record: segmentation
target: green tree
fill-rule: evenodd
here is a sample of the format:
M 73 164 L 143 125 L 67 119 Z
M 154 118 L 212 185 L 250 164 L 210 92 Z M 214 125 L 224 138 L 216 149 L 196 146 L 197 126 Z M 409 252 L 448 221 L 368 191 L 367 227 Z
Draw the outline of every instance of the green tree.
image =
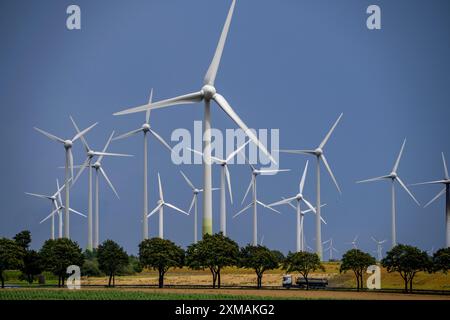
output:
M 31 232 L 27 230 L 25 230 L 16 234 L 13 238 L 16 243 L 25 250 L 27 250 L 28 249 L 31 242 Z
M 272 250 L 272 252 L 276 257 L 279 263 L 279 264 L 283 263 L 284 259 L 285 261 L 285 257 L 284 255 L 281 251 L 277 250 Z
M 426 252 L 412 246 L 399 244 L 390 250 L 382 261 L 383 267 L 387 268 L 387 272 L 398 272 L 404 281 L 404 291 L 408 292 L 408 286 L 411 293 L 413 289 L 413 280 L 418 271 L 430 271 L 432 265 L 429 257 Z
M 22 278 L 26 280 L 29 284 L 32 284 L 34 280 L 35 276 L 41 274 L 43 270 L 42 266 L 42 262 L 40 256 L 38 252 L 34 250 L 26 250 L 23 259 L 23 264 L 21 268 L 22 276 Z
M 325 270 L 323 265 L 321 263 L 319 256 L 315 253 L 311 253 L 304 251 L 292 253 L 290 251 L 283 263 L 283 268 L 288 272 L 298 272 L 302 275 L 306 282 L 307 290 L 309 289 L 309 282 L 308 277 L 310 273 L 319 270 Z
M 143 267 L 151 268 L 158 271 L 159 275 L 159 288 L 164 287 L 164 276 L 169 269 L 173 267 L 182 267 L 183 265 L 185 253 L 183 249 L 171 241 L 169 240 L 158 238 L 153 238 L 151 239 L 147 239 L 141 242 L 139 246 L 139 256 L 140 262 Z
M 221 282 L 220 274 L 222 269 L 227 266 L 237 265 L 239 253 L 239 248 L 238 244 L 229 238 L 224 236 L 221 232 L 213 235 L 205 234 L 202 240 L 189 246 L 186 253 L 186 265 L 192 269 L 203 269 L 207 268 L 211 271 L 213 279 L 213 288 L 216 288 L 216 280 L 218 288 L 220 288 Z
M 433 258 L 433 271 L 435 272 L 442 271 L 443 273 L 447 273 L 450 268 L 450 249 L 449 247 L 447 248 L 443 248 L 434 253 Z
M 357 286 L 358 291 L 363 288 L 363 276 L 369 266 L 376 264 L 376 259 L 369 254 L 357 249 L 351 249 L 344 254 L 341 261 L 340 273 L 345 272 L 352 270 L 356 278 Z
M 239 267 L 249 268 L 254 270 L 257 276 L 257 287 L 260 288 L 262 287 L 262 279 L 264 272 L 268 270 L 272 270 L 278 268 L 280 262 L 278 256 L 274 252 L 270 250 L 266 247 L 258 245 L 259 246 L 247 245 L 246 247 L 242 248 L 240 253 L 239 260 Z
M 133 273 L 141 273 L 143 269 L 138 257 L 134 256 L 135 255 L 130 255 L 129 258 L 129 264 Z
M 76 242 L 66 238 L 55 239 L 57 240 L 50 239 L 46 241 L 40 251 L 40 255 L 43 263 L 44 269 L 51 272 L 58 277 L 58 287 L 64 286 L 64 282 L 67 276 L 68 276 L 66 272 L 68 266 L 73 265 L 82 266 L 84 261 L 84 257 L 80 248 Z
M 4 288 L 4 278 L 3 273 L 5 270 L 16 269 L 20 269 L 23 265 L 23 258 L 25 254 L 25 250 L 19 245 L 18 245 L 16 241 L 5 238 L 0 238 L 0 273 L 1 287 Z
M 97 257 L 100 270 L 109 276 L 108 286 L 110 287 L 112 282 L 112 286 L 115 286 L 115 277 L 116 273 L 126 266 L 127 266 L 128 262 L 128 256 L 124 249 L 115 242 L 111 240 L 107 240 L 100 244 L 97 250 Z

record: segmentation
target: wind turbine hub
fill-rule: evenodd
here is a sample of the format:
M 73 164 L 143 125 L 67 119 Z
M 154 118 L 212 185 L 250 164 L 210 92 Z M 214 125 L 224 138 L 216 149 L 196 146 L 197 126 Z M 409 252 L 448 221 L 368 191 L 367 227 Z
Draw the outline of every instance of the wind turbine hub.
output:
M 216 90 L 213 86 L 209 85 L 205 85 L 204 87 L 203 85 L 202 91 L 206 100 L 211 100 L 216 93 Z
M 92 158 L 92 156 L 93 158 L 95 154 L 93 150 L 89 150 L 87 153 L 87 156 Z
M 142 128 L 144 132 L 146 132 L 150 131 L 150 125 L 146 123 L 142 125 Z
M 320 148 L 318 148 L 314 150 L 314 153 L 317 155 L 315 156 L 319 156 L 323 154 L 323 150 Z
M 200 193 L 200 190 L 196 189 L 195 190 L 194 188 L 193 193 L 196 195 Z
M 97 162 L 93 165 L 94 168 L 98 170 L 101 166 L 101 163 Z
M 64 147 L 67 149 L 72 147 L 73 146 L 73 142 L 70 140 L 65 140 L 64 143 Z
M 393 179 L 397 178 L 397 173 L 393 172 L 391 172 L 390 177 Z
M 297 194 L 296 198 L 298 201 L 303 199 L 303 195 L 300 193 L 298 194 Z
M 161 199 L 157 201 L 158 205 L 164 204 L 163 203 L 163 199 L 162 201 Z

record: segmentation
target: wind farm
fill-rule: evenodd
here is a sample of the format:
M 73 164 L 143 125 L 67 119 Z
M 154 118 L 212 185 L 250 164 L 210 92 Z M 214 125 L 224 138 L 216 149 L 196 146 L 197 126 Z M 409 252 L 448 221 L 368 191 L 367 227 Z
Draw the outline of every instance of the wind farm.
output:
M 335 40 L 326 28 L 319 28 L 320 7 L 294 3 L 273 6 L 270 11 L 264 3 L 257 15 L 250 4 L 235 0 L 221 0 L 214 4 L 200 0 L 189 4 L 139 3 L 130 12 L 135 20 L 125 16 L 122 3 L 110 9 L 118 21 L 100 26 L 96 20 L 78 32 L 66 31 L 81 55 L 92 56 L 92 60 L 74 59 L 72 47 L 60 40 L 67 53 L 58 60 L 39 50 L 36 66 L 30 66 L 30 80 L 19 71 L 7 88 L 26 79 L 29 88 L 36 86 L 29 94 L 6 94 L 10 123 L 3 124 L 2 199 L 5 206 L 0 227 L 0 260 L 3 252 L 23 252 L 0 270 L 5 276 L 7 288 L 26 284 L 11 272 L 25 269 L 25 254 L 39 256 L 43 264 L 38 273 L 20 277 L 54 287 L 71 285 L 63 267 L 80 266 L 81 287 L 116 286 L 121 290 L 164 291 L 211 295 L 207 289 L 250 296 L 254 292 L 265 297 L 290 297 L 287 288 L 311 290 L 320 298 L 377 298 L 366 279 L 380 270 L 382 289 L 373 289 L 383 298 L 402 294 L 409 300 L 415 295 L 449 297 L 446 257 L 450 249 L 450 178 L 445 157 L 449 152 L 445 90 L 438 93 L 426 111 L 419 102 L 438 91 L 438 81 L 419 59 L 415 70 L 413 57 L 399 58 L 403 54 L 378 55 L 379 50 L 386 52 L 385 33 L 396 40 L 388 43 L 392 51 L 400 36 L 390 30 L 344 33 L 337 27 Z M 418 262 L 408 278 L 403 277 L 398 264 Z M 56 271 L 51 257 L 59 255 L 68 263 Z M 446 48 L 439 47 L 436 60 L 444 65 Z M 430 36 L 425 47 L 442 46 Z M 72 76 L 64 78 L 60 72 L 66 65 Z M 402 31 L 398 33 L 410 46 L 414 45 Z M 348 58 L 349 51 L 360 52 L 361 56 Z M 307 294 L 292 293 L 294 297 L 309 298 Z M 431 83 L 423 84 L 422 72 Z M 378 177 L 376 171 L 390 169 Z M 101 34 L 103 41 L 91 42 Z M 25 112 L 17 112 L 19 104 Z

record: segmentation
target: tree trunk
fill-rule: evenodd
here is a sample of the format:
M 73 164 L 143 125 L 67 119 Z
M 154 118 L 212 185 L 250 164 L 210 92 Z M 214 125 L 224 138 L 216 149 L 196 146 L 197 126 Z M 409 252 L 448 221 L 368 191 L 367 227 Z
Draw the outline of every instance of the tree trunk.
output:
M 259 290 L 262 286 L 262 274 L 258 274 L 257 277 L 258 284 L 257 285 L 257 286 Z
M 163 288 L 164 284 L 164 270 L 160 269 L 158 270 L 159 272 L 159 277 L 158 284 L 159 288 Z
M 404 292 L 407 293 L 408 293 L 408 279 L 406 275 L 404 278 Z
M 410 289 L 410 293 L 414 292 L 413 291 L 413 276 L 411 276 L 409 282 Z
M 110 272 L 109 277 L 108 283 L 108 287 L 111 287 L 112 276 L 112 272 Z
M 364 287 L 363 274 L 361 271 L 360 278 L 360 288 L 361 290 L 365 288 Z
M 115 287 L 115 273 L 113 273 L 113 287 Z
M 1 286 L 1 288 L 4 288 L 4 280 L 3 273 L 4 272 L 0 271 Z
M 304 278 L 306 282 L 306 289 L 309 290 L 309 281 L 307 276 L 304 276 Z
M 62 276 L 58 275 L 58 288 L 61 287 L 61 277 Z
M 62 281 L 62 287 L 64 287 L 65 278 L 64 273 L 61 277 Z
M 221 280 L 220 269 L 218 269 L 217 274 L 218 287 L 220 290 L 221 284 Z
M 213 278 L 213 289 L 215 289 L 216 285 L 216 280 L 217 276 L 215 272 L 213 271 L 215 270 L 211 270 Z
M 358 274 L 356 274 L 357 287 L 357 291 L 359 291 L 360 287 L 360 279 Z

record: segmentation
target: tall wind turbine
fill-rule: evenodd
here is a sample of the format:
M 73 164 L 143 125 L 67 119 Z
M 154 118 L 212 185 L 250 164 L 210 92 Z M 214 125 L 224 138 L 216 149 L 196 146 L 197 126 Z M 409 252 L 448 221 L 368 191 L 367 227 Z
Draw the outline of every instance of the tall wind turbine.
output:
M 146 120 L 144 124 L 140 128 L 133 130 L 129 132 L 116 137 L 112 140 L 118 140 L 127 138 L 141 132 L 143 133 L 144 157 L 144 177 L 143 181 L 144 189 L 144 196 L 142 226 L 142 236 L 143 240 L 148 239 L 148 221 L 147 217 L 148 211 L 148 137 L 148 133 L 152 134 L 162 145 L 172 152 L 172 150 L 168 143 L 157 133 L 151 128 L 150 121 L 150 108 L 146 112 Z M 152 103 L 153 89 L 152 89 L 150 94 L 149 103 L 150 104 Z
M 72 147 L 74 142 L 83 136 L 95 126 L 98 124 L 94 122 L 94 124 L 80 132 L 79 132 L 71 139 L 64 140 L 54 135 L 47 132 L 36 127 L 34 129 L 42 134 L 52 140 L 63 144 L 65 149 L 65 197 L 64 236 L 66 238 L 70 238 L 69 229 L 69 219 L 70 197 L 70 190 L 69 179 L 72 178 L 73 180 L 73 162 Z
M 229 162 L 251 141 L 249 139 L 247 142 L 241 145 L 241 146 L 231 153 L 230 153 L 226 159 L 223 159 L 216 157 L 211 156 L 211 159 L 216 162 L 221 166 L 221 172 L 220 195 L 220 230 L 225 237 L 227 235 L 226 228 L 227 223 L 226 222 L 226 195 L 225 184 L 227 184 L 231 204 L 233 204 L 233 198 L 232 193 L 230 173 L 228 167 Z M 187 149 L 197 154 L 204 155 L 200 152 L 189 148 Z
M 379 181 L 389 179 L 391 180 L 392 209 L 392 227 L 391 231 L 392 235 L 392 248 L 397 244 L 396 237 L 396 218 L 395 195 L 395 182 L 397 181 L 401 186 L 410 196 L 416 203 L 416 204 L 420 206 L 419 202 L 416 199 L 398 175 L 397 172 L 401 157 L 406 143 L 406 138 L 403 143 L 395 163 L 391 173 L 388 175 L 383 176 L 369 179 L 356 182 L 358 183 L 363 183 L 368 182 Z
M 333 252 L 336 252 L 337 254 L 338 250 L 333 246 L 333 240 L 331 237 L 330 239 L 322 243 L 325 244 L 329 243 L 329 247 L 323 250 L 330 252 L 329 253 L 329 261 L 332 261 L 333 259 Z
M 58 208 L 60 207 L 58 203 L 58 196 L 60 199 L 60 192 L 64 189 L 65 185 L 59 188 L 59 184 L 57 179 L 57 190 L 54 194 L 50 195 L 45 195 L 26 192 L 25 193 L 25 194 L 36 197 L 44 199 L 50 200 L 53 210 L 57 210 L 57 212 L 60 216 L 61 212 L 59 212 Z M 51 214 L 51 239 L 55 239 L 55 223 L 54 214 Z M 60 218 L 60 224 L 61 224 L 59 237 L 61 238 L 62 234 L 62 223 L 61 216 Z
M 148 215 L 147 218 L 151 216 L 155 213 L 159 211 L 159 238 L 164 239 L 163 214 L 164 216 L 164 207 L 168 207 L 173 209 L 179 212 L 184 214 L 189 215 L 188 213 L 181 209 L 167 202 L 165 202 L 163 194 L 162 184 L 161 182 L 160 175 L 158 172 L 159 199 L 157 205 Z
M 377 251 L 376 249 L 377 255 L 377 261 L 381 261 L 383 259 L 382 252 L 382 244 L 386 242 L 387 241 L 386 239 L 384 240 L 379 241 L 374 237 L 372 235 L 371 239 L 377 244 Z
M 301 211 L 301 204 L 302 202 L 308 207 L 310 211 L 316 213 L 316 209 L 312 206 L 310 202 L 304 198 L 303 193 L 308 166 L 308 161 L 307 161 L 300 181 L 299 188 L 299 193 L 293 197 L 287 198 L 269 205 L 269 207 L 285 204 L 290 204 L 292 200 L 296 200 L 297 204 L 296 208 L 297 214 L 297 252 L 305 251 L 305 247 L 303 230 L 304 222 L 304 216 L 306 212 Z M 324 220 L 321 221 L 325 222 Z
M 213 59 L 204 78 L 203 85 L 200 91 L 195 92 L 154 103 L 133 108 L 116 113 L 113 115 L 120 115 L 140 112 L 177 105 L 204 102 L 203 150 L 204 187 L 203 206 L 203 234 L 212 234 L 212 195 L 211 158 L 211 100 L 214 100 L 219 107 L 226 113 L 267 156 L 276 164 L 275 160 L 256 136 L 241 119 L 224 97 L 217 92 L 214 86 L 216 77 L 223 51 L 231 21 L 236 1 L 233 0 L 220 37 Z
M 95 203 L 95 231 L 94 244 L 94 248 L 98 248 L 99 242 L 99 176 L 102 175 L 105 180 L 119 200 L 119 195 L 114 187 L 105 171 L 102 166 L 102 162 L 103 158 L 107 153 L 106 152 L 111 142 L 114 135 L 114 130 L 110 136 L 105 145 L 100 155 L 92 166 L 95 170 L 96 175 L 95 176 L 95 198 L 96 196 Z M 133 155 L 120 155 L 123 156 L 130 157 Z
M 194 243 L 198 243 L 198 228 L 197 230 L 198 222 L 198 194 L 203 192 L 203 189 L 199 189 L 195 187 L 191 180 L 185 175 L 183 171 L 179 170 L 184 179 L 188 185 L 192 190 L 193 194 L 193 197 L 188 211 L 189 215 L 193 207 L 194 209 Z M 213 191 L 218 190 L 217 188 L 213 188 Z
M 258 226 L 257 211 L 257 205 L 260 205 L 264 207 L 277 213 L 281 213 L 280 212 L 263 203 L 257 199 L 257 188 L 256 179 L 258 175 L 265 174 L 276 174 L 274 173 L 289 171 L 289 169 L 256 169 L 252 164 L 248 163 L 250 166 L 252 171 L 252 175 L 251 180 L 243 199 L 241 205 L 245 200 L 251 188 L 252 189 L 253 195 L 253 200 L 244 208 L 232 217 L 234 218 L 238 216 L 253 206 L 253 243 L 252 241 L 253 246 L 258 246 L 257 224 Z
M 445 207 L 446 215 L 446 247 L 450 247 L 450 179 L 444 154 L 442 151 L 442 158 L 444 169 L 444 179 L 440 180 L 433 181 L 413 184 L 413 185 L 417 185 L 440 184 L 444 184 L 444 188 L 432 199 L 423 207 L 427 207 L 443 195 L 445 194 L 446 198 L 446 203 Z
M 313 150 L 280 150 L 280 152 L 294 154 L 305 154 L 315 156 L 317 160 L 316 176 L 317 180 L 316 188 L 316 206 L 317 210 L 316 215 L 316 252 L 322 260 L 322 253 L 321 220 L 321 211 L 320 207 L 321 202 L 320 175 L 320 162 L 322 161 L 336 186 L 336 187 L 340 194 L 341 192 L 340 188 L 324 154 L 324 148 L 343 115 L 342 112 L 332 127 L 323 140 L 317 148 Z

